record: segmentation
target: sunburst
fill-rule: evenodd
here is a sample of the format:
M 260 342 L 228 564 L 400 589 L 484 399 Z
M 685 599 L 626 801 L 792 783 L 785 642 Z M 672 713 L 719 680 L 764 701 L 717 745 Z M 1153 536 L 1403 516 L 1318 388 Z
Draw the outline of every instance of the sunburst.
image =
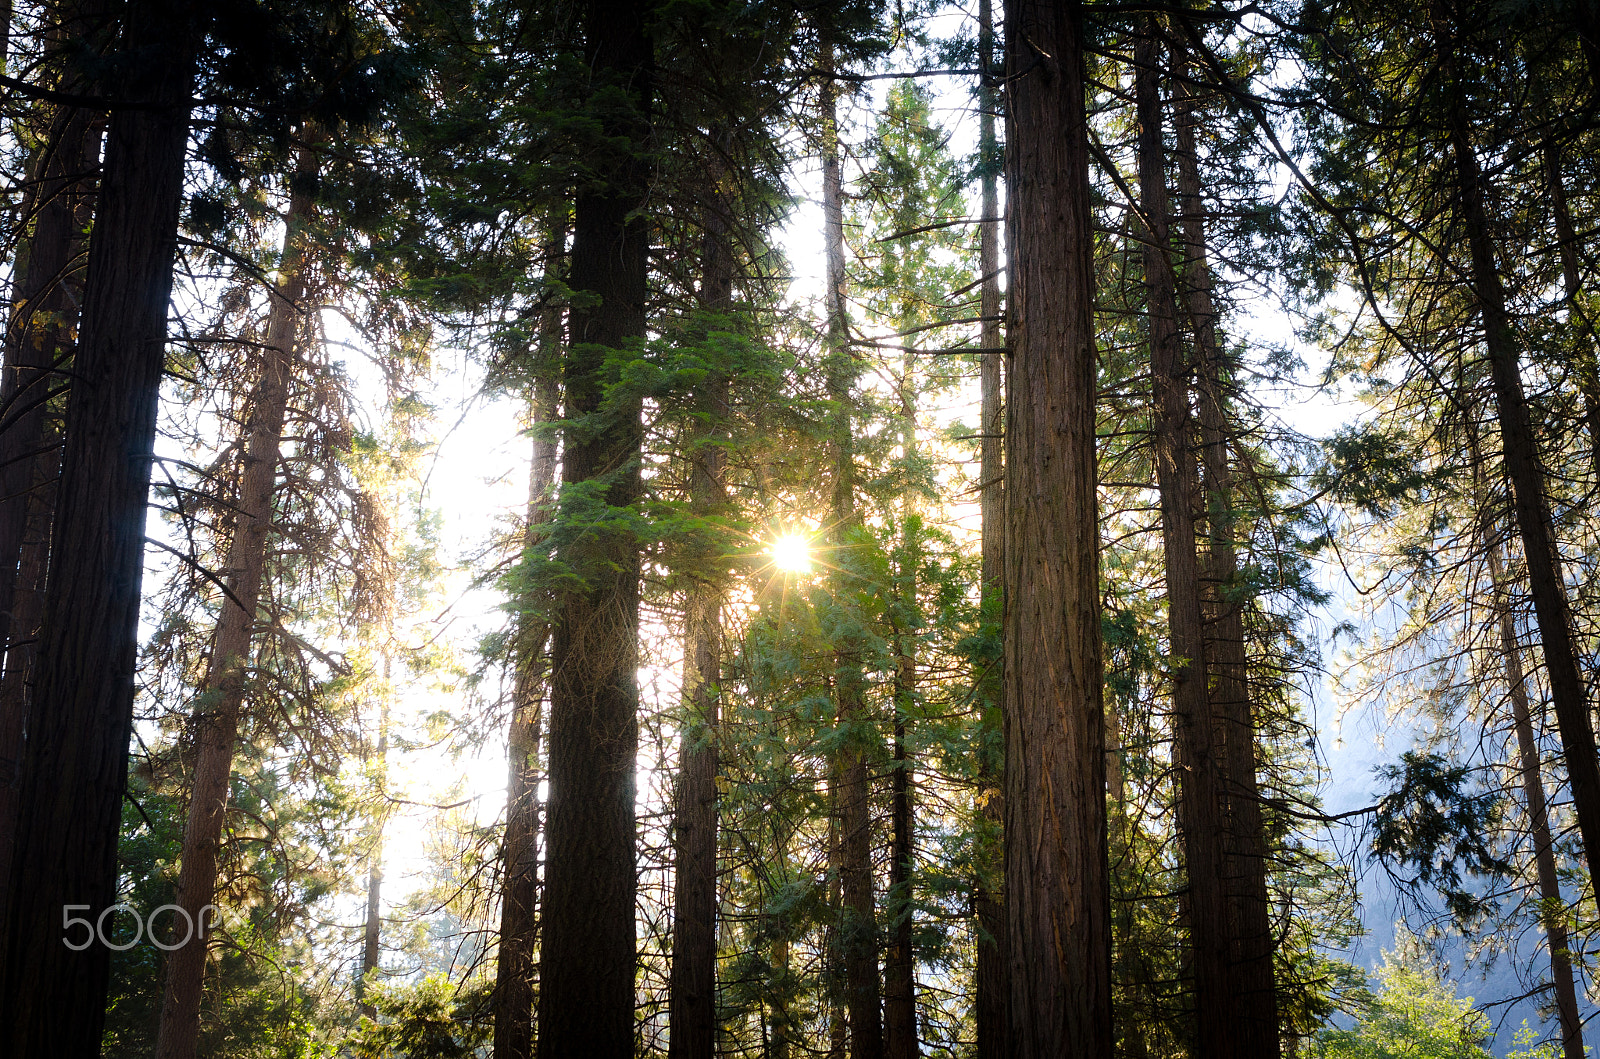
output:
M 769 549 L 773 567 L 782 572 L 795 574 L 808 573 L 812 568 L 812 557 L 810 551 L 810 541 L 806 536 L 793 532 L 780 535 L 773 539 Z

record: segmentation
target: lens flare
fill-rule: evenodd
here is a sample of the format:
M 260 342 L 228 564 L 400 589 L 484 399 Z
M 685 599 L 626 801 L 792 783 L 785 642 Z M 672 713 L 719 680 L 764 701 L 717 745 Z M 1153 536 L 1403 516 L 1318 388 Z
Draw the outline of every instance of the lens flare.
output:
M 808 539 L 802 535 L 790 533 L 777 537 L 772 543 L 770 550 L 773 566 L 781 571 L 789 573 L 808 573 L 812 565 Z

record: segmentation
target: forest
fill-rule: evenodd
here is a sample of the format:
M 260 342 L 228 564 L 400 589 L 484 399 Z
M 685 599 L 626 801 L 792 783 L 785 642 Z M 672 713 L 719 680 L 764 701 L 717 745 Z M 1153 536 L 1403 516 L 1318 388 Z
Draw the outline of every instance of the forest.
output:
M 806 1059 L 1579 1059 L 1600 1042 L 1600 742 L 1600 0 L 5 0 L 0 18 L 0 870 L 0 1057 L 7 1059 Z

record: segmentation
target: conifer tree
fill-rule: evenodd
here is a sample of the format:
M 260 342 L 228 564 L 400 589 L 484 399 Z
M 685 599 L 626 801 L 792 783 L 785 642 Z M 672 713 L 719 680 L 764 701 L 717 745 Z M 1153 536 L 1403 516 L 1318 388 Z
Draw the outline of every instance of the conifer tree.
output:
M 1109 1054 L 1111 1046 L 1110 942 L 1094 422 L 1095 382 L 1094 294 L 1081 10 L 1067 2 L 1019 0 L 1006 8 L 1009 366 L 1006 429 L 1007 532 L 1005 554 L 1006 900 L 1010 976 L 1009 1047 L 1021 1059 L 1066 1053 Z
M 643 213 L 649 188 L 644 148 L 650 132 L 650 48 L 644 7 L 629 0 L 595 0 L 583 9 L 584 50 L 597 81 L 588 102 L 604 111 L 599 120 L 610 141 L 602 172 L 591 173 L 574 200 L 568 286 L 589 299 L 570 310 L 563 380 L 566 419 L 576 425 L 563 439 L 561 500 L 557 515 L 556 555 L 577 582 L 554 595 L 552 628 L 547 846 L 537 1038 L 540 1057 L 580 1054 L 621 1059 L 633 1052 L 635 843 L 634 772 L 638 735 L 636 669 L 640 561 L 635 533 L 617 517 L 639 497 L 641 431 L 639 398 L 608 391 L 620 352 L 644 337 L 649 227 Z

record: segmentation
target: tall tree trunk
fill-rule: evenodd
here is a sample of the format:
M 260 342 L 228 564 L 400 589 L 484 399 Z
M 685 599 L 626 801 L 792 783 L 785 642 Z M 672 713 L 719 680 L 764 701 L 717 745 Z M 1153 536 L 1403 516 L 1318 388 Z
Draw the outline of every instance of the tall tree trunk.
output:
M 638 738 L 636 669 L 641 562 L 638 541 L 625 526 L 596 527 L 563 543 L 557 557 L 582 580 L 582 588 L 562 590 L 555 601 L 552 643 L 546 877 L 540 976 L 538 1054 L 545 1059 L 625 1059 L 633 1054 L 635 979 L 635 774 Z M 607 183 L 585 189 L 576 199 L 568 284 L 573 291 L 598 294 L 598 304 L 576 305 L 569 314 L 570 343 L 564 375 L 567 418 L 596 420 L 564 438 L 562 519 L 593 517 L 565 506 L 600 500 L 614 509 L 628 508 L 640 497 L 641 407 L 638 397 L 607 396 L 609 353 L 645 337 L 649 224 L 643 208 L 647 199 L 651 45 L 644 29 L 647 12 L 637 0 L 589 0 L 584 16 L 593 82 L 618 86 L 629 106 L 607 108 L 601 129 L 616 147 L 605 160 Z
M 1511 698 L 1521 777 L 1529 824 L 1533 839 L 1540 904 L 1540 920 L 1545 933 L 1551 966 L 1551 978 L 1561 1034 L 1563 1059 L 1583 1059 L 1582 1026 L 1566 925 L 1566 904 L 1560 888 L 1538 748 L 1533 729 L 1531 709 L 1514 620 L 1504 591 L 1505 579 L 1498 540 L 1486 540 L 1494 610 L 1500 634 L 1501 653 Z
M 1507 578 L 1502 559 L 1502 539 L 1497 518 L 1492 513 L 1476 423 L 1469 417 L 1464 421 L 1474 484 L 1474 498 L 1479 514 L 1479 536 L 1486 556 L 1490 585 L 1489 609 L 1496 621 L 1500 643 L 1499 657 L 1505 671 L 1518 749 L 1519 773 L 1525 800 L 1528 828 L 1534 841 L 1536 874 L 1540 900 L 1540 921 L 1546 935 L 1564 1059 L 1582 1059 L 1585 1052 L 1582 1042 L 1582 1028 L 1566 927 L 1566 904 L 1561 891 L 1542 772 L 1540 751 L 1534 733 L 1532 712 L 1515 621 L 1507 591 Z
M 1000 325 L 998 169 L 1002 162 L 996 135 L 995 112 L 1000 104 L 995 66 L 992 0 L 979 0 L 980 154 L 982 169 L 982 218 L 979 251 L 981 347 L 998 350 L 1002 340 Z M 1002 435 L 1003 427 L 1002 354 L 984 353 L 980 360 L 981 424 L 979 485 L 981 528 L 981 573 L 985 620 L 1000 623 L 1004 608 L 1004 508 Z M 1000 845 L 996 841 L 979 867 L 973 905 L 979 929 L 975 971 L 975 1028 L 978 1059 L 1001 1059 L 1006 1053 L 1007 962 Z M 1005 692 L 1003 666 L 995 665 L 979 676 L 982 741 L 977 772 L 987 830 L 1000 836 L 1004 821 L 1003 772 L 1003 727 L 1000 716 Z
M 1592 883 L 1600 887 L 1600 762 L 1589 705 L 1578 666 L 1569 603 L 1552 532 L 1550 508 L 1544 489 L 1544 477 L 1522 381 L 1517 340 L 1510 321 L 1484 202 L 1483 177 L 1469 139 L 1469 123 L 1459 97 L 1449 110 L 1451 149 L 1456 167 L 1461 216 L 1470 252 L 1473 295 L 1481 314 L 1496 403 L 1505 468 L 1513 490 L 1515 519 L 1522 541 L 1532 599 L 1577 820 Z M 1443 46 L 1444 84 L 1459 84 L 1449 28 L 1436 21 L 1435 30 Z
M 1547 136 L 1541 146 L 1550 202 L 1559 246 L 1568 324 L 1575 336 L 1577 344 L 1571 360 L 1585 408 L 1585 420 L 1590 439 L 1590 457 L 1593 471 L 1600 479 L 1600 378 L 1597 373 L 1594 326 L 1581 303 L 1582 285 L 1578 253 L 1578 241 L 1561 173 L 1559 150 L 1553 138 Z
M 379 969 L 381 949 L 381 905 L 383 876 L 384 833 L 387 814 L 382 810 L 368 857 L 368 874 L 361 965 L 355 982 L 354 995 L 360 1012 L 370 1019 L 376 1017 L 376 1008 L 369 999 L 368 992 Z M 379 739 L 377 745 L 379 793 L 382 797 L 387 792 L 388 699 L 392 692 L 389 654 L 386 646 L 384 660 L 385 699 L 380 722 Z
M 1237 993 L 1232 974 L 1231 918 L 1224 872 L 1223 761 L 1208 694 L 1194 507 L 1199 492 L 1192 443 L 1193 428 L 1186 366 L 1177 326 L 1177 298 L 1170 258 L 1170 211 L 1166 183 L 1159 82 L 1160 26 L 1152 16 L 1135 48 L 1134 75 L 1138 121 L 1138 170 L 1145 239 L 1143 248 L 1153 399 L 1153 453 L 1160 500 L 1168 621 L 1169 666 L 1176 726 L 1175 754 L 1179 779 L 1179 821 L 1186 874 L 1196 1025 L 1195 1054 L 1203 1059 L 1233 1056 L 1233 1007 Z
M 886 910 L 890 923 L 890 941 L 884 969 L 886 1049 L 889 1059 L 914 1059 L 919 1054 L 916 1009 L 915 956 L 912 941 L 912 873 L 915 847 L 912 796 L 912 765 L 907 744 L 908 723 L 916 700 L 916 640 L 919 615 L 917 596 L 917 532 L 915 507 L 908 492 L 901 497 L 901 536 L 895 592 L 897 614 L 894 620 L 896 659 L 893 694 L 894 725 L 890 788 L 891 843 L 889 885 Z M 914 354 L 905 350 L 899 387 L 902 410 L 902 455 L 907 469 L 914 465 L 916 442 Z M 902 322 L 901 330 L 910 330 L 910 319 Z
M 788 997 L 787 983 L 790 969 L 790 943 L 787 937 L 780 936 L 772 942 L 773 949 L 771 965 L 779 977 L 781 991 L 775 999 L 769 1021 L 769 1035 L 772 1059 L 791 1059 L 793 1047 L 797 1040 L 792 1014 L 787 1003 Z
M 177 919 L 196 924 L 185 943 L 167 955 L 157 1059 L 192 1059 L 196 1052 L 209 934 L 201 928 L 205 909 L 215 898 L 220 847 L 235 749 L 247 688 L 247 673 L 254 645 L 257 611 L 268 558 L 283 429 L 290 388 L 298 360 L 308 264 L 302 234 L 315 206 L 310 195 L 298 190 L 291 194 L 276 287 L 272 290 L 266 340 L 260 349 L 260 374 L 252 391 L 237 497 L 237 524 L 230 544 L 225 575 L 229 591 L 223 600 L 206 673 L 190 724 L 196 750 L 175 901 L 184 914 Z M 309 186 L 317 171 L 316 158 L 303 148 L 296 166 L 296 186 Z
M 1111 1055 L 1111 985 L 1095 439 L 1096 360 L 1093 323 L 1094 277 L 1080 7 L 1069 0 L 1013 0 L 1006 9 L 1010 365 L 1006 422 L 1005 675 L 1006 908 L 1009 936 L 1009 1047 L 1018 1059 Z
M 508 758 L 507 816 L 502 848 L 502 907 L 497 967 L 494 1059 L 532 1059 L 535 1049 L 533 1011 L 538 954 L 539 845 L 540 806 L 538 798 L 540 733 L 549 631 L 541 600 L 525 589 L 513 658 L 515 667 L 507 748 Z M 534 370 L 532 416 L 535 427 L 530 464 L 527 523 L 523 545 L 527 555 L 545 538 L 553 511 L 557 450 L 551 427 L 559 415 L 559 383 L 556 372 L 562 310 L 552 300 L 545 305 L 540 325 L 539 360 Z M 552 278 L 565 244 L 564 223 L 555 226 L 545 250 L 546 274 Z
M 839 873 L 843 904 L 839 943 L 844 963 L 851 1059 L 882 1059 L 884 1051 L 872 857 L 870 778 L 866 755 L 869 720 L 865 698 L 865 680 L 860 645 L 848 641 L 835 647 L 835 690 L 838 721 L 847 731 L 834 765 L 834 788 L 839 827 Z M 860 522 L 855 501 L 854 449 L 850 405 L 857 369 L 848 331 L 841 163 L 838 139 L 833 47 L 830 41 L 823 45 L 821 102 L 824 233 L 826 264 L 826 386 L 832 409 L 833 482 L 830 517 L 833 537 L 836 602 L 844 607 L 858 585 L 849 551 Z
M 848 1017 L 843 1002 L 846 991 L 841 967 L 843 962 L 842 916 L 836 913 L 827 924 L 825 933 L 826 973 L 824 980 L 828 1030 L 827 1059 L 846 1059 L 849 1045 Z M 829 820 L 828 845 L 828 908 L 836 910 L 843 908 L 840 864 L 842 860 L 838 806 L 838 780 L 836 769 L 830 779 L 833 786 L 835 809 Z
M 0 953 L 0 1052 L 20 1056 L 92 1057 L 99 1050 L 110 951 L 97 943 L 77 952 L 63 945 L 63 917 L 76 911 L 93 920 L 115 901 L 120 814 L 132 720 L 145 517 L 179 219 L 197 38 L 194 11 L 187 2 L 152 0 L 125 8 L 126 52 L 144 59 L 128 76 L 125 98 L 147 105 L 116 111 L 110 123 L 99 205 L 90 252 L 52 543 L 53 573 L 49 582 L 19 793 L 17 824 Z
M 719 705 L 725 563 L 717 560 L 723 548 L 710 540 L 695 558 L 697 569 L 687 593 L 683 677 L 686 722 L 680 738 L 682 756 L 674 824 L 676 847 L 673 932 L 669 992 L 669 1059 L 711 1059 L 715 1051 L 716 1021 L 715 1001 L 718 811 L 716 783 L 720 729 Z M 709 362 L 698 405 L 704 421 L 688 454 L 691 461 L 690 500 L 693 515 L 711 519 L 726 507 L 724 480 L 729 392 L 729 377 Z M 727 200 L 718 194 L 706 212 L 700 305 L 704 311 L 725 314 L 732 310 L 733 258 L 728 240 Z
M 55 109 L 45 143 L 34 165 L 23 218 L 33 226 L 20 244 L 0 377 L 0 647 L 4 663 L 0 679 L 0 908 L 4 904 L 17 821 L 18 781 L 43 602 L 60 458 L 60 422 L 51 407 L 52 392 L 64 387 L 62 368 L 70 355 L 84 286 L 84 234 L 92 222 L 95 191 L 91 176 L 98 166 L 104 114 L 65 106 Z M 103 5 L 95 0 L 54 5 L 57 63 L 72 44 L 105 31 Z M 63 92 L 82 94 L 92 88 L 90 78 L 68 59 L 56 85 Z
M 1195 139 L 1195 113 L 1189 87 L 1175 82 L 1175 124 L 1185 304 L 1196 346 L 1201 448 L 1209 535 L 1205 654 L 1210 682 L 1211 711 L 1221 731 L 1228 840 L 1224 872 L 1231 902 L 1235 997 L 1232 1004 L 1233 1036 L 1240 1056 L 1276 1057 L 1281 1051 L 1273 962 L 1275 945 L 1267 880 L 1266 855 L 1257 772 L 1256 732 L 1251 706 L 1236 537 L 1226 392 L 1229 365 L 1217 334 Z

